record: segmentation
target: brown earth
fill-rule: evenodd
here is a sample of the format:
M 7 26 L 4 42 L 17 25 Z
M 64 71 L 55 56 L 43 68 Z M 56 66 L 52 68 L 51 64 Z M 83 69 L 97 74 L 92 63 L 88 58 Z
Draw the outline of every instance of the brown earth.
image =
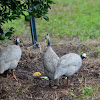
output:
M 33 49 L 33 47 L 31 43 L 31 41 L 26 42 L 22 40 L 21 46 L 22 50 L 23 51 L 22 56 L 17 68 L 15 69 L 15 73 L 17 77 L 18 81 L 14 80 L 12 77 L 12 72 L 9 71 L 9 75 L 7 79 L 6 74 L 5 72 L 3 75 L 0 75 L 0 100 L 71 100 L 76 99 L 74 100 L 79 100 L 83 99 L 81 98 L 82 97 L 76 98 L 69 94 L 71 92 L 77 96 L 81 94 L 81 90 L 80 89 L 84 88 L 85 82 L 85 78 L 86 80 L 86 85 L 94 87 L 99 85 L 98 90 L 99 91 L 93 91 L 98 93 L 95 94 L 95 96 L 89 96 L 92 98 L 83 98 L 85 100 L 100 100 L 100 52 L 95 49 L 97 48 L 98 46 L 100 50 L 100 42 L 93 40 L 95 41 L 90 41 L 83 43 L 76 43 L 78 42 L 73 40 L 63 43 L 56 43 L 51 46 L 58 55 L 60 57 L 67 53 L 72 52 L 76 53 L 85 52 L 87 53 L 88 57 L 87 59 L 83 61 L 83 64 L 80 70 L 71 77 L 70 78 L 70 85 L 67 89 L 66 82 L 65 76 L 60 79 L 60 83 L 58 87 L 53 85 L 55 84 L 53 82 L 52 80 L 52 87 L 49 87 L 49 80 L 43 79 L 34 79 L 34 77 L 32 75 L 33 73 L 38 71 L 45 75 L 44 73 L 42 57 L 43 57 L 43 53 L 44 53 L 46 49 L 46 46 L 43 42 L 39 43 L 40 48 L 36 49 Z

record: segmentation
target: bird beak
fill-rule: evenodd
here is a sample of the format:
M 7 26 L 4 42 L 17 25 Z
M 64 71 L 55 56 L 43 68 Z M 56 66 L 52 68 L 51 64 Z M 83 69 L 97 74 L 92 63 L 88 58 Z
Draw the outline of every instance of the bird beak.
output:
M 22 43 L 22 41 L 19 41 L 19 43 Z

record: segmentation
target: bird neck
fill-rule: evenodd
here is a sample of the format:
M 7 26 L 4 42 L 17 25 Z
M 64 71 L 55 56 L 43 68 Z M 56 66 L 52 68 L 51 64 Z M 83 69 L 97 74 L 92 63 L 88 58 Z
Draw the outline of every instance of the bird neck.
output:
M 47 40 L 48 44 L 48 46 L 50 46 L 50 42 L 51 41 Z
M 18 45 L 19 45 L 19 42 L 16 40 L 15 44 Z
M 85 57 L 82 56 L 82 53 L 81 55 L 81 56 L 82 61 Z

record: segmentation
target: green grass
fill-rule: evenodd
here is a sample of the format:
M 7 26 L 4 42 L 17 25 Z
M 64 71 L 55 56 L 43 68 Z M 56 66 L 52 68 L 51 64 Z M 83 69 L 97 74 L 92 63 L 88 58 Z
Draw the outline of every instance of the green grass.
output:
M 80 87 L 79 92 L 80 90 L 80 94 L 76 96 L 74 93 L 70 92 L 70 96 L 71 95 L 75 98 L 83 98 L 81 99 L 85 98 L 83 99 L 88 98 L 100 98 L 100 92 L 99 91 L 100 85 L 92 86 L 88 86 L 86 85 L 83 87 L 84 86 Z
M 4 24 L 3 23 L 3 27 L 4 31 L 8 31 L 10 27 L 14 27 L 15 33 L 15 34 L 19 34 L 19 35 L 23 34 L 27 34 L 30 33 L 31 35 L 30 31 L 30 27 L 25 25 L 27 24 L 25 23 L 27 23 L 24 18 L 24 16 L 20 16 L 22 17 L 12 21 L 8 21 L 8 23 Z
M 81 85 L 79 86 L 78 91 L 81 92 L 77 95 L 73 94 L 75 93 L 70 92 L 70 96 L 71 95 L 75 98 L 83 98 L 81 99 L 85 98 L 83 99 L 88 98 L 93 98 L 91 99 L 95 98 L 99 98 L 100 96 L 100 90 L 99 92 L 100 85 L 99 84 L 94 86 L 88 86 L 85 78 L 85 83 L 82 81 L 84 81 L 83 78 L 83 76 L 80 80 Z M 83 86 L 83 84 L 84 84 L 84 85 Z
M 51 37 L 64 38 L 68 36 L 74 37 L 72 38 L 78 37 L 82 40 L 93 39 L 99 37 L 100 37 L 100 5 L 100 1 L 98 0 L 53 0 L 56 4 L 51 6 L 52 8 L 48 13 L 49 18 L 49 22 L 47 22 L 43 19 L 36 19 L 36 23 L 38 38 L 39 40 L 43 39 L 43 36 L 48 33 Z M 23 31 L 27 30 L 26 33 L 31 34 L 29 30 L 31 28 L 27 27 L 26 28 L 25 22 L 23 17 L 19 19 L 15 21 L 14 20 L 11 24 L 10 22 L 4 25 L 3 27 L 5 30 L 9 27 L 14 26 L 16 30 L 16 33 L 19 34 L 24 33 Z
M 50 11 L 48 15 L 50 19 L 50 21 L 48 22 L 43 21 L 45 20 L 37 20 L 37 31 L 40 36 L 42 36 L 47 33 L 52 34 L 52 36 L 57 37 L 65 37 L 70 36 L 74 37 L 78 36 L 81 40 L 92 39 L 100 36 L 100 18 L 99 7 L 100 5 L 99 0 L 88 0 L 90 1 L 84 0 L 53 0 L 57 3 L 56 4 L 52 6 L 52 10 Z

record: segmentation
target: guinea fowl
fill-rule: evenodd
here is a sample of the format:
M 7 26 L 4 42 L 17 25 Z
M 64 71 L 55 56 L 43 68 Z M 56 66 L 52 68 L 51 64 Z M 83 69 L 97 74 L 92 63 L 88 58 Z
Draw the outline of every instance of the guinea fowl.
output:
M 79 70 L 82 65 L 82 61 L 85 57 L 86 59 L 86 54 L 84 53 L 80 55 L 82 56 L 77 55 L 79 54 L 72 53 L 68 53 L 70 54 L 67 54 L 63 56 L 59 59 L 58 64 L 56 68 L 54 79 L 57 79 L 64 75 L 65 76 L 67 76 L 67 86 L 69 86 L 69 76 L 71 76 Z
M 4 49 L 0 54 L 0 74 L 2 74 L 7 70 L 12 69 L 13 71 L 13 79 L 14 77 L 16 81 L 17 79 L 14 73 L 14 69 L 16 68 L 21 57 L 22 53 L 21 49 L 19 45 L 19 38 L 16 38 L 16 42 L 15 40 L 16 44 L 17 45 L 9 45 L 6 47 Z
M 46 40 L 47 38 L 48 46 L 45 53 L 44 52 L 43 60 L 44 68 L 44 72 L 49 79 L 49 80 L 53 80 L 57 85 L 59 81 L 59 79 L 55 79 L 55 81 L 54 79 L 54 75 L 55 71 L 59 58 L 52 48 L 50 44 L 50 38 L 48 34 L 47 34 L 45 38 Z M 50 83 L 49 81 L 49 85 L 52 85 Z

